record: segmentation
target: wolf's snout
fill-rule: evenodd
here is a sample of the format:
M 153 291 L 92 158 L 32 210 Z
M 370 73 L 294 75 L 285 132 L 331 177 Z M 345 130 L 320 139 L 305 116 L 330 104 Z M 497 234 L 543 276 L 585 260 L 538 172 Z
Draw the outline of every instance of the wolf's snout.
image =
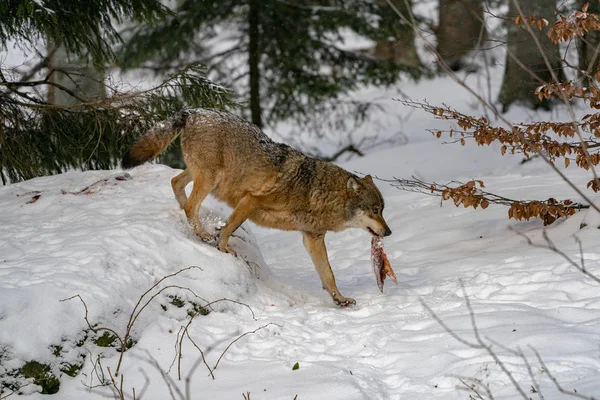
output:
M 383 236 L 386 237 L 391 235 L 392 233 L 392 232 L 389 227 L 386 226 L 385 231 Z

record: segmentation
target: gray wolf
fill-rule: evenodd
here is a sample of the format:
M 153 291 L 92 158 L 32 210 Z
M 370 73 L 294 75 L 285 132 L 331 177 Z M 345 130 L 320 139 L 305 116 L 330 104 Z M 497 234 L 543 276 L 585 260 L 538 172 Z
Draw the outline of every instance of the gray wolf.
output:
M 274 142 L 256 126 L 229 112 L 205 109 L 183 110 L 172 118 L 158 124 L 139 139 L 125 155 L 122 161 L 122 168 L 132 168 L 152 159 L 162 152 L 177 136 L 181 136 L 181 145 L 186 168 L 182 173 L 174 177 L 171 182 L 175 196 L 196 234 L 205 241 L 211 238 L 198 219 L 199 206 L 209 193 L 228 204 L 234 210 L 219 233 L 218 248 L 224 252 L 231 252 L 228 242 L 232 233 L 247 219 L 265 227 L 302 232 L 304 244 L 320 277 L 323 287 L 338 305 L 347 306 L 355 304 L 354 299 L 343 296 L 337 287 L 328 258 L 324 238 L 328 231 L 341 231 L 348 228 L 361 228 L 376 236 L 389 236 L 391 231 L 383 217 L 384 199 L 369 175 L 361 178 L 333 164 L 307 156 L 285 144 Z M 191 195 L 187 198 L 184 187 L 193 180 Z

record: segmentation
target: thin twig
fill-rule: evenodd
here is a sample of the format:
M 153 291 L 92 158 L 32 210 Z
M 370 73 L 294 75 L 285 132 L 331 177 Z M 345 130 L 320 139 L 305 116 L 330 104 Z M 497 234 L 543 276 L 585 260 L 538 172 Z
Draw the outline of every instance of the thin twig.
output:
M 575 391 L 568 390 L 563 388 L 558 381 L 552 374 L 548 368 L 537 350 L 533 346 L 529 346 L 536 356 L 543 369 L 551 379 L 558 391 L 569 396 L 578 398 L 586 400 L 598 400 L 596 397 L 592 396 L 583 395 Z
M 262 326 L 258 328 L 253 331 L 247 332 L 241 335 L 234 340 L 227 346 L 218 359 L 215 365 L 212 369 L 213 371 L 217 368 L 220 361 L 232 345 L 247 335 L 256 333 L 257 332 L 271 325 L 273 325 L 281 327 L 282 326 L 274 323 L 269 323 L 267 324 Z
M 398 178 L 386 179 L 375 177 L 379 180 L 390 183 L 390 185 L 404 191 L 408 191 L 437 197 L 442 195 L 445 189 L 453 189 L 452 185 L 460 186 L 465 184 L 459 181 L 452 181 L 446 184 L 441 184 L 434 182 L 428 183 L 412 175 L 411 179 L 400 179 Z M 534 201 L 526 200 L 516 200 L 479 189 L 477 194 L 473 196 L 486 200 L 492 204 L 496 204 L 506 206 L 511 206 L 516 203 L 526 204 Z M 590 208 L 590 204 L 572 203 L 562 206 L 566 209 L 571 209 L 580 210 Z M 544 201 L 535 201 L 540 203 L 544 203 Z
M 569 264 L 594 281 L 600 284 L 600 278 L 590 272 L 585 268 L 585 264 L 581 265 L 576 262 L 569 256 L 557 247 L 552 240 L 548 236 L 547 230 L 543 230 L 542 236 L 546 242 L 545 244 L 538 244 L 533 242 L 529 236 L 524 233 L 517 231 L 513 229 L 516 234 L 524 238 L 531 247 L 539 248 L 548 249 L 557 254 L 558 254 L 566 260 Z M 580 253 L 580 257 L 583 258 L 583 254 L 584 253 Z M 581 252 L 581 246 L 579 251 Z
M 94 328 L 88 319 L 88 309 L 87 305 L 80 295 L 78 294 L 69 298 L 63 299 L 59 301 L 62 302 L 69 301 L 78 297 L 83 305 L 85 310 L 85 314 L 84 318 L 88 327 L 91 331 L 95 333 L 99 331 L 106 331 L 112 334 L 120 342 L 122 350 L 125 346 L 125 341 L 121 338 L 119 334 L 112 329 L 104 327 L 98 327 Z
M 191 337 L 188 330 L 186 329 L 185 328 L 185 333 L 188 338 L 193 345 L 194 345 L 201 354 L 201 358 L 203 362 L 207 368 L 211 377 L 213 380 L 215 379 L 214 374 L 212 370 L 208 364 L 206 360 L 205 355 L 203 351 L 195 342 Z
M 533 31 L 532 27 L 527 22 L 523 25 L 535 42 L 538 49 L 544 60 L 547 69 L 550 73 L 553 80 L 556 84 L 560 83 L 558 76 L 554 70 L 538 37 Z M 563 91 L 558 91 L 558 94 L 562 99 L 568 110 L 571 120 L 576 124 L 578 120 L 575 115 L 575 113 L 569 100 L 566 93 Z M 582 146 L 584 154 L 592 172 L 592 174 L 597 186 L 600 187 L 600 182 L 589 153 L 586 148 Z M 511 0 L 523 20 L 527 21 L 527 16 L 525 16 L 517 0 Z M 578 126 L 576 125 L 576 132 L 581 142 L 584 141 L 582 134 Z M 600 211 L 596 206 L 592 204 L 599 213 Z
M 410 15 L 410 20 L 401 13 L 391 0 L 385 0 L 388 4 L 404 23 L 408 24 L 415 32 L 424 43 L 426 47 L 436 58 L 436 60 L 442 68 L 452 79 L 476 98 L 479 103 L 493 112 L 493 114 L 508 126 L 514 125 L 504 117 L 477 92 L 459 78 L 455 72 L 451 69 L 436 49 L 421 32 L 409 7 L 408 8 Z M 539 148 L 534 146 L 536 152 L 561 178 L 565 182 L 593 208 L 600 213 L 600 207 L 594 204 L 589 197 L 572 182 L 563 172 L 558 169 L 555 164 L 548 159 Z M 519 62 L 513 54 L 507 49 L 508 54 L 514 58 L 518 62 Z M 522 139 L 524 143 L 528 140 L 523 136 Z M 529 71 L 525 65 L 521 67 Z M 408 5 L 407 0 L 403 1 Z M 536 75 L 531 71 L 532 76 Z
M 433 318 L 454 338 L 460 342 L 472 348 L 483 349 L 488 353 L 510 381 L 521 397 L 525 400 L 529 400 L 529 398 L 523 389 L 508 369 L 489 344 L 485 343 L 481 336 L 476 323 L 475 315 L 473 310 L 463 282 L 459 281 L 461 287 L 469 315 L 474 336 L 477 343 L 473 343 L 464 339 L 457 334 L 442 321 L 436 313 L 421 300 L 421 302 Z
M 537 394 L 539 400 L 544 400 L 544 396 L 543 396 L 541 388 L 538 383 L 536 379 L 530 364 L 527 358 L 524 354 L 520 348 L 518 348 L 518 352 L 525 365 L 532 383 L 533 392 Z

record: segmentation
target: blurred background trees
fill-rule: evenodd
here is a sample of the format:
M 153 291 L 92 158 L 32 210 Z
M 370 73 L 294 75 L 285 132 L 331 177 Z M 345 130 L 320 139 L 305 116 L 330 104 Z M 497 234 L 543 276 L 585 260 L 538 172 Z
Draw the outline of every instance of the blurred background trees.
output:
M 3 50 L 13 46 L 32 56 L 36 63 L 29 68 L 0 65 L 0 178 L 3 184 L 43 175 L 59 173 L 72 168 L 89 169 L 108 169 L 116 165 L 124 149 L 140 134 L 157 121 L 165 118 L 184 106 L 206 106 L 221 107 L 232 104 L 231 93 L 226 89 L 207 80 L 202 69 L 195 64 L 166 76 L 158 86 L 142 91 L 122 91 L 106 79 L 106 73 L 115 61 L 114 45 L 123 42 L 117 26 L 124 21 L 155 22 L 174 14 L 157 0 L 139 2 L 135 0 L 94 0 L 90 2 L 10 0 L 0 3 L 0 44 Z
M 404 72 L 415 78 L 420 75 L 420 66 L 414 44 L 412 29 L 398 19 L 384 2 L 372 0 L 322 1 L 309 0 L 295 1 L 273 0 L 209 0 L 205 1 L 183 0 L 176 9 L 177 18 L 167 18 L 156 26 L 139 25 L 132 30 L 129 40 L 120 52 L 121 66 L 128 68 L 147 68 L 160 73 L 195 62 L 206 64 L 216 80 L 233 89 L 238 99 L 247 104 L 241 111 L 247 118 L 260 127 L 291 119 L 297 124 L 314 126 L 315 119 L 337 113 L 340 120 L 363 118 L 368 107 L 365 101 L 342 99 L 343 95 L 366 85 L 386 86 L 397 82 Z M 386 52 L 360 51 L 347 42 L 357 39 L 393 50 Z
M 325 136 L 331 127 L 351 132 L 367 118 L 374 104 L 357 94 L 364 88 L 398 86 L 409 79 L 425 79 L 445 71 L 436 64 L 437 55 L 453 71 L 475 72 L 478 67 L 476 57 L 506 44 L 504 78 L 498 101 L 504 112 L 514 103 L 534 108 L 553 105 L 532 95 L 536 88 L 556 77 L 563 81 L 567 49 L 582 71 L 595 72 L 600 60 L 597 55 L 600 38 L 596 32 L 587 32 L 577 39 L 577 45 L 562 50 L 546 37 L 559 12 L 584 6 L 584 0 L 568 3 L 551 0 L 240 0 L 177 0 L 168 7 L 156 0 L 141 1 L 92 0 L 86 3 L 63 0 L 10 0 L 0 3 L 0 44 L 5 51 L 16 47 L 28 54 L 31 63 L 19 66 L 0 65 L 0 175 L 3 183 L 79 168 L 112 168 L 131 141 L 154 123 L 183 107 L 213 106 L 228 107 L 261 127 L 271 128 L 282 122 L 298 127 L 298 131 L 317 131 Z M 133 88 L 118 83 L 122 71 L 141 72 L 159 80 L 156 87 Z M 513 21 L 517 15 L 545 17 L 549 25 L 535 31 L 541 46 L 537 45 L 524 25 L 516 26 Z M 177 152 L 167 152 L 162 161 L 174 166 L 182 166 Z M 591 1 L 591 12 L 600 10 L 600 1 Z M 424 45 L 424 37 L 433 44 L 433 51 Z M 357 155 L 364 151 L 353 145 Z
M 550 25 L 555 19 L 557 5 L 555 0 L 547 0 L 515 1 L 509 0 L 509 17 L 507 43 L 506 67 L 500 94 L 500 100 L 503 110 L 506 111 L 510 105 L 516 102 L 525 103 L 535 108 L 539 106 L 550 107 L 547 100 L 539 99 L 533 95 L 536 88 L 546 82 L 554 82 L 553 75 L 563 80 L 562 65 L 558 44 L 552 42 L 547 35 L 547 29 L 540 29 L 536 27 L 535 32 L 538 42 L 532 37 L 531 32 L 525 27 L 514 23 L 515 18 L 522 15 L 526 18 L 532 15 L 537 16 L 536 21 L 543 17 Z
M 594 74 L 600 64 L 600 58 L 598 52 L 600 45 L 600 32 L 592 30 L 586 33 L 579 38 L 577 42 L 578 64 L 580 70 L 585 71 L 590 75 Z M 600 15 L 600 1 L 590 0 L 578 0 L 577 6 L 580 10 L 587 4 L 589 13 L 597 15 Z
M 439 0 L 439 24 L 436 31 L 437 41 L 437 50 L 441 57 L 448 65 L 453 70 L 457 71 L 464 67 L 465 58 L 470 51 L 481 48 L 486 38 L 484 19 L 483 0 Z

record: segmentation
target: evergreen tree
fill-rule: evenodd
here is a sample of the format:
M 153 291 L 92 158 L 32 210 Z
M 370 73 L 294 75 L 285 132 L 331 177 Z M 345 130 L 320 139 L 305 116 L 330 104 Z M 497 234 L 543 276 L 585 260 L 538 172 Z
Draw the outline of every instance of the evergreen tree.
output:
M 90 95 L 84 90 L 75 91 L 63 84 L 65 79 L 78 82 L 77 71 L 56 69 L 48 56 L 40 53 L 35 49 L 42 42 L 46 42 L 44 47 L 62 48 L 67 54 L 89 60 L 100 70 L 115 61 L 114 46 L 122 41 L 114 25 L 130 21 L 155 23 L 173 14 L 157 0 L 2 0 L 0 6 L 0 50 L 6 50 L 11 43 L 39 56 L 38 63 L 29 71 L 21 72 L 0 65 L 0 177 L 3 184 L 47 174 L 59 173 L 71 168 L 93 169 L 113 167 L 134 138 L 157 121 L 165 118 L 185 106 L 225 107 L 232 104 L 230 91 L 206 79 L 204 70 L 195 64 L 167 76 L 163 82 L 153 89 L 134 93 L 123 93 L 107 85 L 102 96 Z M 48 101 L 48 97 L 56 99 L 58 95 L 65 100 L 55 104 Z M 43 78 L 32 80 L 38 73 L 43 73 Z
M 239 100 L 249 104 L 245 112 L 250 114 L 252 122 L 259 126 L 291 118 L 301 124 L 313 124 L 321 116 L 337 113 L 344 119 L 354 120 L 363 118 L 368 110 L 367 102 L 343 100 L 343 95 L 363 85 L 388 85 L 398 81 L 401 71 L 408 71 L 414 78 L 420 73 L 418 68 L 376 58 L 363 51 L 349 50 L 344 43 L 350 37 L 359 37 L 375 42 L 404 37 L 407 27 L 384 2 L 373 0 L 209 0 L 203 1 L 183 0 L 176 11 L 176 16 L 167 18 L 154 28 L 139 25 L 121 53 L 121 64 L 128 67 L 144 66 L 161 72 L 191 61 L 205 63 L 217 79 L 234 88 Z

